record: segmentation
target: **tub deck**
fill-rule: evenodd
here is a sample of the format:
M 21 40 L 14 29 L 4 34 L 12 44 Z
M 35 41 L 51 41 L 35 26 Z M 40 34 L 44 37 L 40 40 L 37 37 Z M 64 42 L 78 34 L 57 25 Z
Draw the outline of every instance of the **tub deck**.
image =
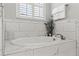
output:
M 17 53 L 19 52 L 31 50 L 44 47 L 53 46 L 65 43 L 70 42 L 76 41 L 74 40 L 59 40 L 57 41 L 52 41 L 50 42 L 38 43 L 39 44 L 35 43 L 23 45 L 20 45 L 16 44 L 6 41 L 5 52 L 6 55 Z

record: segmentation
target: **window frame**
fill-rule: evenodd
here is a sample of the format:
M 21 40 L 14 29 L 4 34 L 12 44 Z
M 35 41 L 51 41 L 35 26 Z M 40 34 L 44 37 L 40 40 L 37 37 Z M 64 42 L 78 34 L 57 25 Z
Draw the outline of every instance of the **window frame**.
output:
M 44 7 L 43 11 L 44 9 L 43 15 L 44 13 L 44 18 L 40 17 L 34 17 L 34 3 L 28 3 L 33 5 L 32 9 L 33 7 L 32 16 L 33 17 L 28 16 L 24 16 L 20 14 L 19 14 L 18 10 L 19 6 L 18 7 L 19 3 L 17 3 L 16 6 L 16 16 L 17 20 L 18 18 L 22 19 L 26 19 L 33 20 L 31 19 L 36 20 L 44 20 L 45 22 L 46 18 L 46 4 L 44 3 L 43 9 Z M 28 4 L 27 2 L 26 4 Z

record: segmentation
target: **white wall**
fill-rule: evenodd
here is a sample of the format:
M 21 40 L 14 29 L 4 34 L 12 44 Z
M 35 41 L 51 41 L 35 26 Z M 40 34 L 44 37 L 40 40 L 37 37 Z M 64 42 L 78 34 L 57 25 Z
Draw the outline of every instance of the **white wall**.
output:
M 1 16 L 0 18 L 0 54 L 1 56 L 2 48 L 2 27 Z
M 77 3 L 71 3 L 67 6 L 66 13 L 66 18 L 62 20 L 56 21 L 55 24 L 55 29 L 56 31 L 54 32 L 62 34 L 68 39 L 76 39 L 76 34 L 75 36 L 76 32 L 75 33 L 76 30 L 75 23 L 76 22 L 74 21 L 79 19 L 79 12 L 78 14 L 79 10 L 79 4 Z M 52 9 L 61 5 L 63 4 L 61 3 L 53 3 L 52 5 Z
M 6 26 L 6 31 L 5 29 L 6 33 L 6 38 L 9 39 L 13 39 L 18 37 L 31 36 L 41 36 L 46 35 L 46 31 L 44 23 L 46 21 L 31 21 L 28 19 L 16 19 L 16 4 L 14 3 L 5 3 L 4 6 L 4 21 L 6 25 L 5 28 Z M 48 11 L 46 14 L 47 19 L 46 17 L 47 21 L 50 17 L 49 17 L 51 13 L 51 12 L 47 10 L 51 10 L 51 7 L 50 6 L 52 5 L 48 4 L 47 4 L 46 8 L 47 7 L 46 11 Z
M 50 3 L 49 2 L 46 6 L 47 10 L 46 8 L 46 19 L 49 20 L 51 15 L 51 8 L 52 4 Z
M 66 8 L 67 12 L 66 10 L 66 17 L 67 15 L 66 19 L 79 19 L 79 12 L 78 14 L 79 10 L 79 3 L 68 3 L 67 10 Z M 52 9 L 61 5 L 65 3 L 53 3 L 52 5 Z
M 2 55 L 2 16 L 0 16 L 0 55 Z M 2 9 L 2 7 L 0 7 L 0 9 Z M 0 11 L 1 14 L 1 10 Z
M 43 24 L 44 22 L 39 22 L 39 21 L 36 22 L 36 21 L 30 21 L 26 19 L 25 21 L 24 19 L 16 19 L 16 4 L 15 3 L 10 3 L 9 5 L 8 3 L 4 4 L 4 17 L 5 19 L 4 20 L 6 21 L 6 25 L 7 27 L 6 28 L 7 28 L 7 30 L 10 30 L 13 31 L 14 29 L 17 29 L 15 27 L 18 27 L 19 28 L 19 27 L 25 27 L 23 28 L 24 30 L 23 30 L 23 33 L 26 30 L 26 32 L 28 32 L 28 30 L 25 29 L 35 29 L 36 27 L 34 27 L 35 25 L 39 24 L 37 29 L 36 29 L 37 32 L 41 33 L 41 32 L 39 32 L 39 27 L 41 27 L 40 31 L 41 31 L 42 28 L 42 32 L 44 32 L 45 33 L 45 28 Z M 56 24 L 56 32 L 62 32 L 60 30 L 62 30 L 63 27 L 65 27 L 65 25 L 62 24 L 67 24 L 67 19 L 69 21 L 70 20 L 78 19 L 79 18 L 79 13 L 78 13 L 79 12 L 79 4 L 78 3 L 71 3 L 67 6 L 67 11 L 66 11 L 67 13 L 66 13 L 67 15 L 66 16 L 68 16 L 63 20 L 58 21 L 55 23 Z M 47 18 L 46 19 L 48 20 L 50 18 L 51 12 L 53 8 L 57 7 L 65 3 L 52 3 L 52 8 L 51 8 L 51 4 L 49 2 L 48 5 L 46 6 L 48 8 L 46 9 L 47 12 L 46 15 Z M 8 24 L 10 24 L 11 23 L 11 26 L 13 26 L 14 28 L 11 30 L 10 26 Z M 25 22 L 27 23 L 26 26 L 24 26 Z M 30 28 L 31 27 L 31 24 L 34 24 L 32 25 L 33 28 Z M 28 24 L 28 22 L 31 23 L 31 24 Z M 40 23 L 42 23 L 42 25 L 40 25 Z M 31 30 L 32 32 L 36 32 Z M 27 26 L 27 24 L 29 25 Z M 61 27 L 63 25 L 63 27 Z M 30 26 L 29 28 L 28 26 Z M 62 33 L 64 33 L 64 31 Z M 72 23 L 73 26 L 73 23 Z M 28 33 L 31 34 L 31 33 Z M 17 24 L 19 24 L 17 25 Z M 68 32 L 70 32 L 68 31 Z M 12 35 L 14 35 L 12 34 Z M 65 20 L 66 20 L 66 21 Z M 72 21 L 71 21 L 72 22 Z M 23 24 L 24 23 L 24 24 Z M 42 26 L 43 25 L 43 26 Z M 27 26 L 27 27 L 26 27 Z M 9 27 L 9 28 L 8 27 Z M 61 27 L 61 28 L 60 27 Z M 19 30 L 20 31 L 20 30 Z M 22 32 L 22 31 L 21 31 Z M 70 34 L 71 35 L 71 34 Z M 74 34 L 73 35 L 74 35 Z
M 16 17 L 16 4 L 14 3 L 7 3 L 3 4 L 4 6 L 4 17 L 5 19 L 3 20 L 8 19 L 12 19 L 10 20 L 14 19 L 15 21 Z

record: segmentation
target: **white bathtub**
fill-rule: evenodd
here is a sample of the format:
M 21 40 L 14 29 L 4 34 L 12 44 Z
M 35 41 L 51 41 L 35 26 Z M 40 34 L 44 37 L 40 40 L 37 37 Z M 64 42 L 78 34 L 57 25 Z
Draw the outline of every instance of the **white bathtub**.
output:
M 54 50 L 52 50 L 55 45 L 63 44 L 63 43 L 72 42 L 73 40 L 61 40 L 61 39 L 57 39 L 56 41 L 53 40 L 53 37 L 25 37 L 25 38 L 18 38 L 18 39 L 12 40 L 8 43 L 8 45 L 6 46 L 6 50 L 5 51 L 6 51 L 6 55 L 8 55 L 8 54 L 16 54 L 17 55 L 16 53 L 18 52 L 21 52 L 21 51 L 26 51 L 26 50 L 29 50 L 32 51 L 33 50 L 34 51 L 35 49 L 39 49 L 39 48 L 47 47 L 45 48 L 46 51 L 49 51 L 50 50 L 51 51 L 56 53 L 57 52 L 57 48 L 54 48 Z M 51 53 L 47 53 L 47 55 Z M 35 53 L 37 56 L 38 54 Z M 52 48 L 50 48 L 50 45 Z M 43 53 L 41 54 L 42 55 Z M 54 50 L 56 50 L 54 51 Z M 72 45 L 73 46 L 73 45 Z M 50 49 L 49 48 L 50 48 Z M 72 49 L 73 49 L 73 48 Z M 31 50 L 30 49 L 31 49 Z M 48 49 L 49 49 L 49 50 Z M 42 50 L 41 51 L 42 51 Z M 56 51 L 56 52 L 55 51 Z
M 33 45 L 31 46 L 36 45 L 48 45 L 45 43 L 49 43 L 52 42 L 53 44 L 54 39 L 53 41 L 53 37 L 26 37 L 24 38 L 19 38 L 11 41 L 12 43 L 20 46 L 24 46 Z M 57 41 L 59 41 L 58 39 Z
M 25 50 L 38 48 L 52 45 L 52 44 L 56 44 L 57 41 L 53 41 L 53 37 L 46 37 L 42 36 L 40 37 L 28 37 L 18 38 L 10 41 L 6 41 L 6 45 L 5 48 L 6 46 L 5 50 L 5 54 L 17 53 L 15 52 L 20 51 Z M 58 39 L 58 41 L 59 41 L 59 40 Z

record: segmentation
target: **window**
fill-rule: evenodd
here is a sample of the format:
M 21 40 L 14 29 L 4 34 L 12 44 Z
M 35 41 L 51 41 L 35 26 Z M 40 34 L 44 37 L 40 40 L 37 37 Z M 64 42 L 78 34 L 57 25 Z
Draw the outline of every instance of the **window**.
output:
M 23 17 L 21 18 L 28 18 L 28 17 L 33 19 L 34 18 L 45 19 L 45 4 L 43 3 L 18 3 L 16 6 L 16 16 L 22 17 L 21 16 Z
M 41 4 L 36 3 L 38 4 L 34 4 L 34 15 L 35 17 L 39 17 L 43 18 L 44 16 L 44 12 L 43 14 L 44 10 L 44 6 L 43 8 L 44 4 L 39 3 Z

